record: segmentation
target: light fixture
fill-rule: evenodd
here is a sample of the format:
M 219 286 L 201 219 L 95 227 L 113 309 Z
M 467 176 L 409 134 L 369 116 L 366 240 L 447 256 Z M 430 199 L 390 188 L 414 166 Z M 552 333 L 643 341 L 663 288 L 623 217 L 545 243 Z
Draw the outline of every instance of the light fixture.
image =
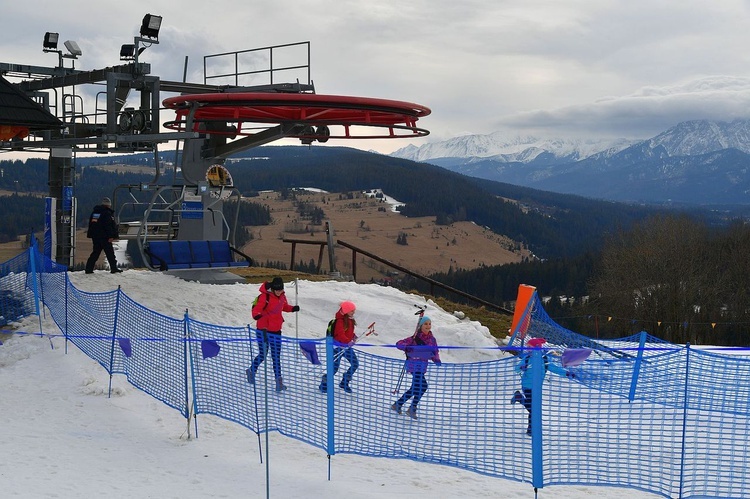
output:
M 82 51 L 76 41 L 68 40 L 63 43 L 70 54 L 70 55 L 64 57 L 72 58 L 76 58 L 82 55 Z
M 158 40 L 158 36 L 160 28 L 162 22 L 162 18 L 163 17 L 149 14 L 146 14 L 143 19 L 141 28 L 140 29 L 140 34 L 142 37 L 151 39 Z
M 135 60 L 135 55 L 136 46 L 133 44 L 122 44 L 120 51 L 120 60 Z
M 59 38 L 59 34 L 55 32 L 46 32 L 44 38 L 43 44 L 43 48 L 45 51 L 50 50 L 56 50 Z
M 77 42 L 72 40 L 68 40 L 63 43 L 68 53 L 63 55 L 63 51 L 58 48 L 59 34 L 55 32 L 46 32 L 43 41 L 43 52 L 53 52 L 58 54 L 59 63 L 59 67 L 63 68 L 63 58 L 73 59 L 74 60 L 83 54 Z

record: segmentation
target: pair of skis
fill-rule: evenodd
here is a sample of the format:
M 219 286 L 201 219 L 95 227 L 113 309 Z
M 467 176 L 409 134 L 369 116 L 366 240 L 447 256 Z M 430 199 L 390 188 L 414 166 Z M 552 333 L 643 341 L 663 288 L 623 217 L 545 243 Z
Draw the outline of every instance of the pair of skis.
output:
M 344 353 L 345 349 L 353 346 L 358 343 L 361 339 L 371 335 L 377 336 L 379 334 L 375 330 L 375 322 L 372 322 L 367 328 L 364 334 L 359 336 L 352 342 L 346 346 L 340 346 L 341 350 L 338 352 L 334 358 L 334 360 L 339 360 Z

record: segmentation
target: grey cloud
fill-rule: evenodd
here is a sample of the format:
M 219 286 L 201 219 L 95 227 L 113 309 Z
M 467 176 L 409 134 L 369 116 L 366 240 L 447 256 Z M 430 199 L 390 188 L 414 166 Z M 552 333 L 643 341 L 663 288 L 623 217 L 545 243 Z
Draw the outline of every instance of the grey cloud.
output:
M 660 87 L 649 86 L 641 88 L 629 95 L 604 98 L 586 103 L 553 109 L 529 111 L 507 116 L 497 122 L 498 127 L 524 130 L 564 136 L 574 134 L 591 134 L 633 138 L 645 138 L 683 121 L 695 119 L 708 119 L 724 121 L 750 117 L 750 78 L 717 76 L 693 80 L 680 85 Z

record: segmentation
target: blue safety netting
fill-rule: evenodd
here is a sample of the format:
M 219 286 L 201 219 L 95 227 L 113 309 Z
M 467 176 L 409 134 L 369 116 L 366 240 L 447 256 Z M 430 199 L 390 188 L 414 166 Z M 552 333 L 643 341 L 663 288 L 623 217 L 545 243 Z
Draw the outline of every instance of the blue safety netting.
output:
M 636 488 L 668 497 L 750 497 L 750 462 L 746 440 L 750 411 L 750 357 L 727 355 L 668 343 L 645 333 L 615 340 L 594 340 L 560 327 L 548 316 L 535 295 L 506 350 L 516 353 L 532 352 L 529 367 L 533 375 L 531 414 L 534 431 L 527 435 L 528 414 L 523 405 L 509 403 L 519 384 L 516 356 L 483 362 L 430 365 L 426 375 L 429 388 L 419 406 L 417 421 L 391 410 L 390 406 L 410 385 L 411 375 L 402 376 L 404 361 L 375 353 L 379 351 L 364 345 L 356 347 L 360 367 L 351 383 L 353 393 L 346 393 L 337 386 L 348 363 L 343 361 L 339 373 L 333 376 L 331 339 L 303 340 L 281 337 L 281 371 L 287 389 L 278 393 L 269 354 L 251 385 L 246 372 L 260 349 L 255 328 L 222 326 L 192 320 L 187 310 L 182 318 L 165 317 L 135 302 L 120 290 L 104 293 L 89 293 L 76 289 L 63 273 L 40 261 L 32 273 L 25 263 L 3 263 L 0 283 L 20 305 L 16 317 L 34 313 L 34 296 L 40 296 L 65 337 L 112 374 L 124 374 L 130 383 L 187 417 L 208 413 L 239 424 L 255 432 L 276 431 L 324 450 L 328 454 L 347 453 L 389 458 L 402 458 L 452 466 L 488 475 L 526 482 L 538 487 L 553 485 L 602 485 Z M 581 364 L 565 364 L 567 352 L 585 350 L 589 355 Z M 529 338 L 546 338 L 545 348 L 528 349 Z M 318 389 L 324 375 L 329 382 L 326 394 Z
M 28 282 L 28 277 L 31 273 L 30 251 L 26 251 L 10 260 L 0 264 L 0 328 L 35 313 L 35 293 L 33 287 L 33 282 Z

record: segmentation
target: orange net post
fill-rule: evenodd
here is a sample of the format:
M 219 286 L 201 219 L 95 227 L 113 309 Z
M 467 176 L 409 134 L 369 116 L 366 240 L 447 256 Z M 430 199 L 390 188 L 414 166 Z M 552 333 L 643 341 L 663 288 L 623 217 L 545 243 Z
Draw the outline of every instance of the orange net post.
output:
M 535 287 L 530 285 L 520 284 L 519 286 L 511 329 L 511 334 L 515 335 L 517 331 L 521 339 L 524 337 L 528 328 L 530 320 L 530 311 L 527 310 L 536 291 Z

